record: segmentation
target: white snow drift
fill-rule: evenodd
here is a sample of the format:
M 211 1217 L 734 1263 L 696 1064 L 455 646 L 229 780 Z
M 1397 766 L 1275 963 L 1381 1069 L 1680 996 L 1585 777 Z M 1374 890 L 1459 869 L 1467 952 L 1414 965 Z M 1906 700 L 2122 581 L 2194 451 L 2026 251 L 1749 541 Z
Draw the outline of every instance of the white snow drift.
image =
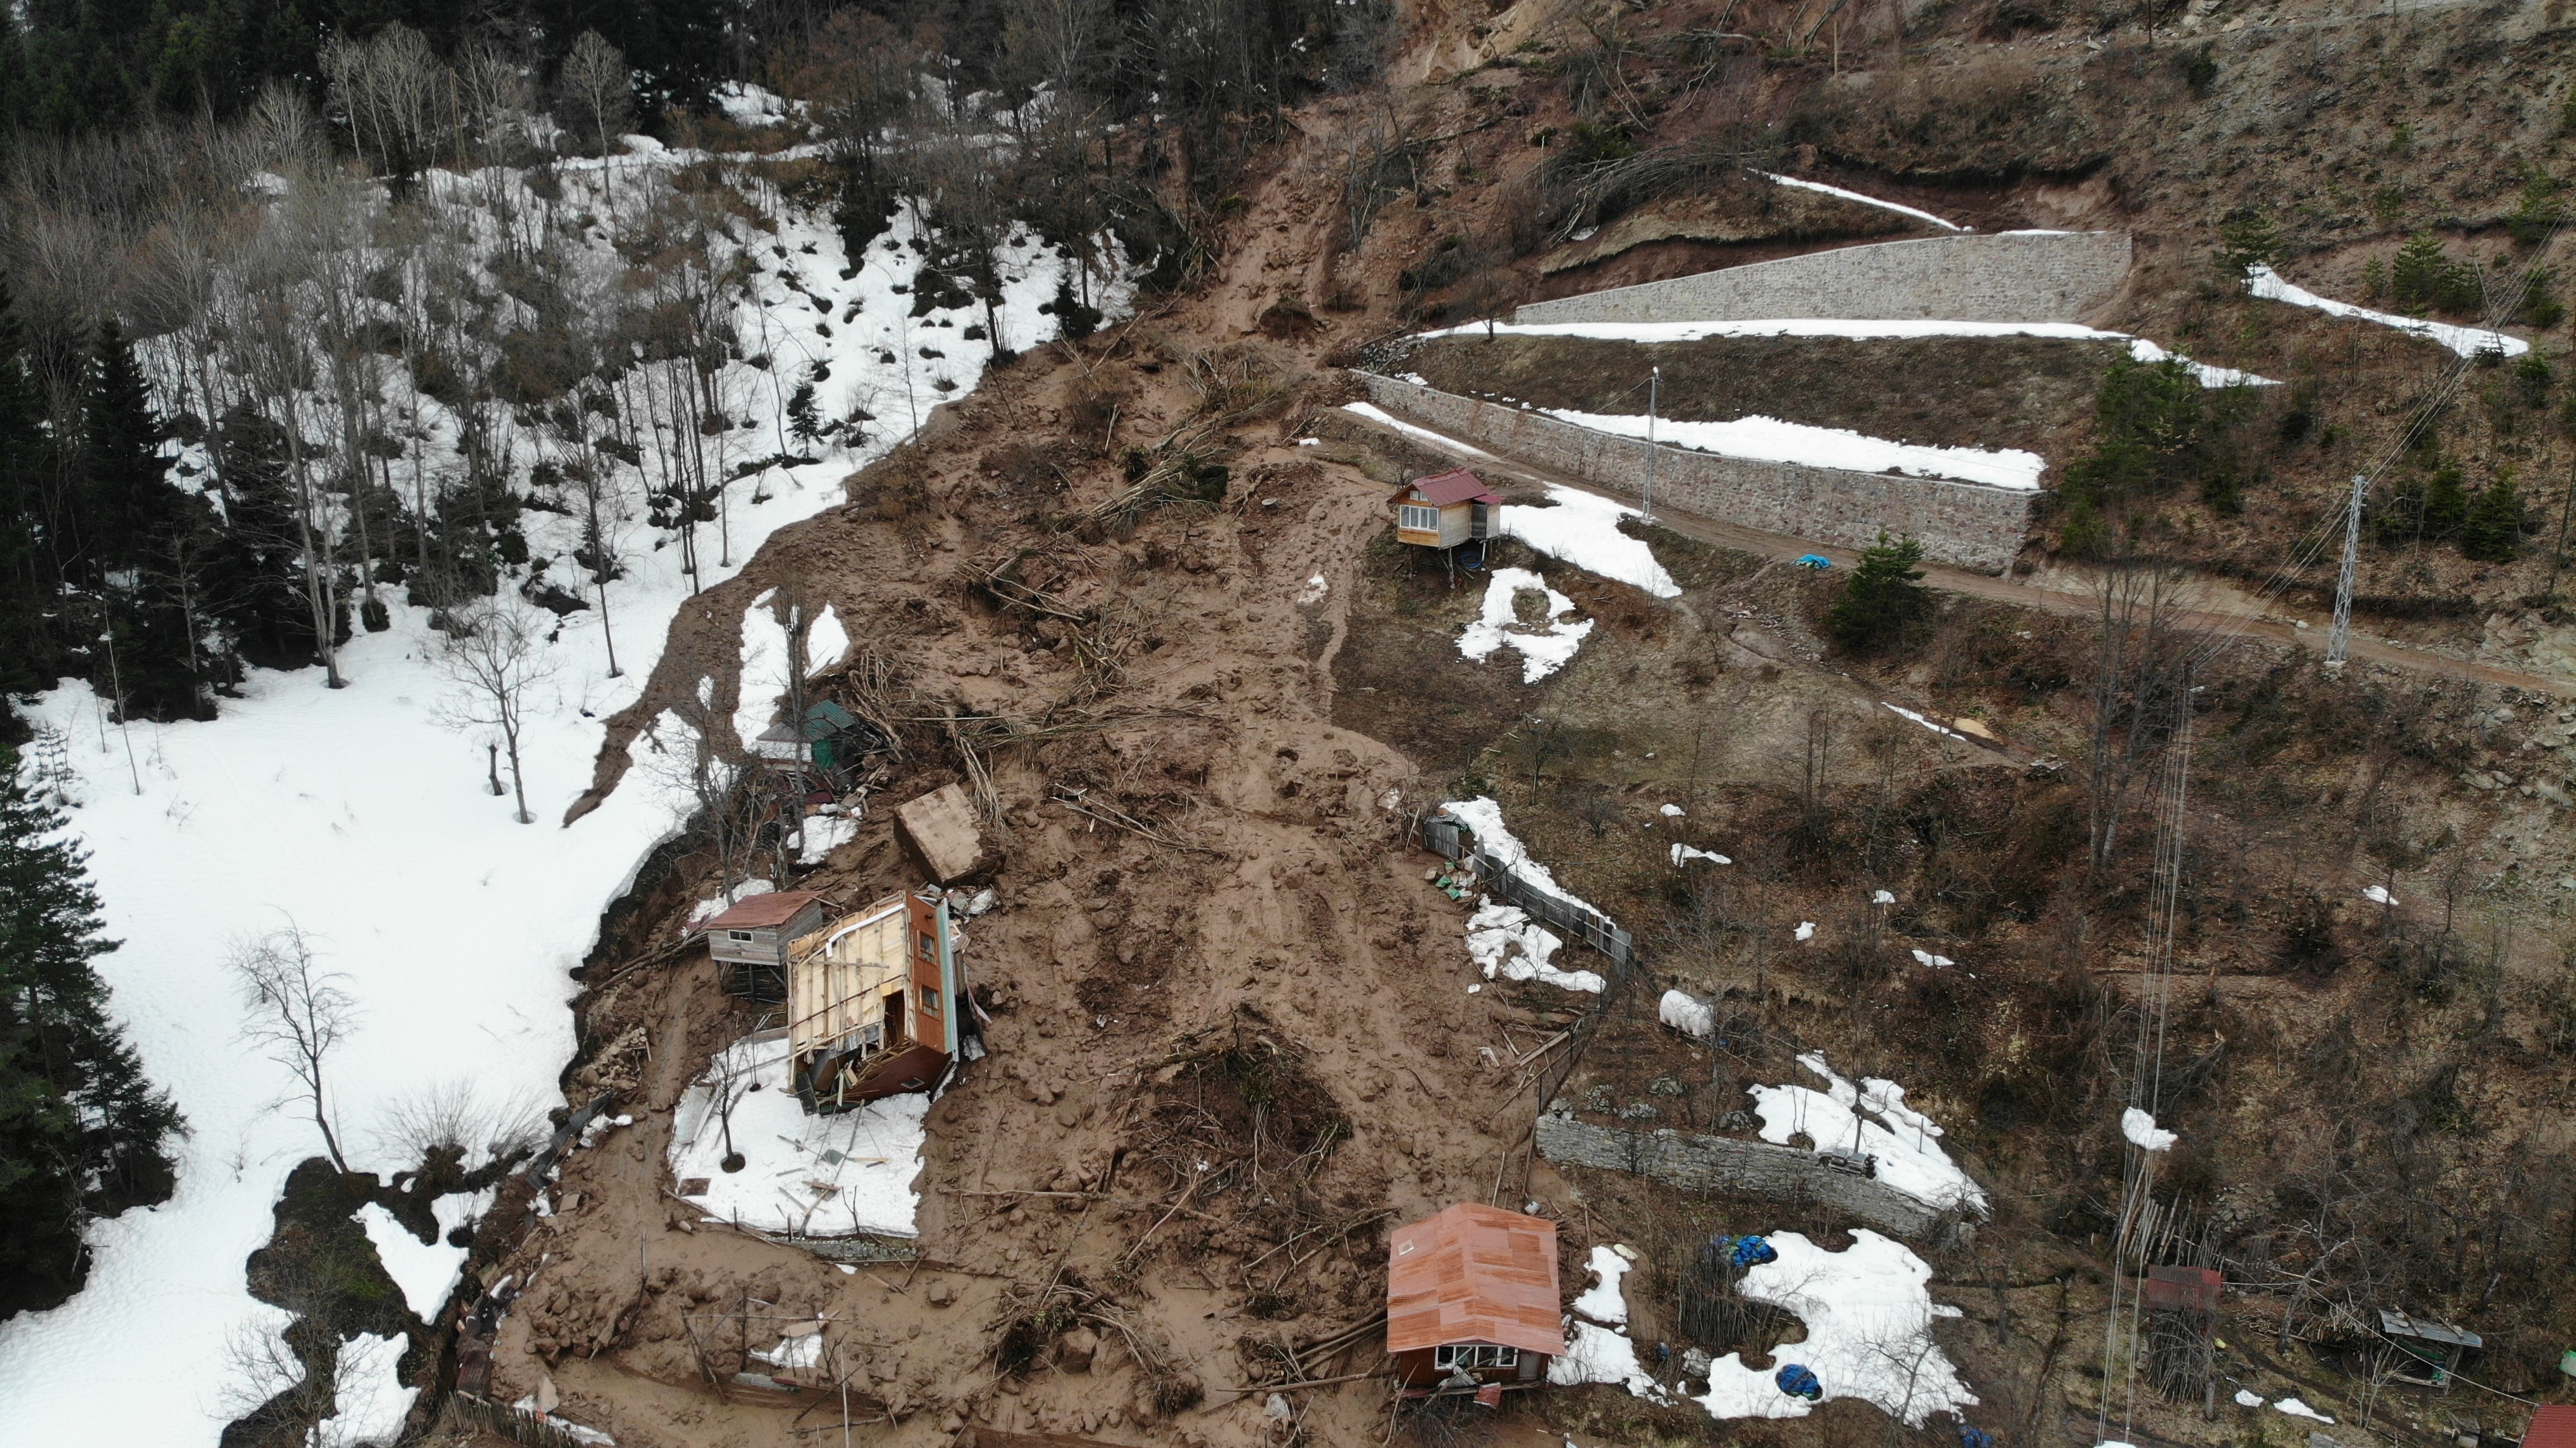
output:
M 1643 540 L 1624 533 L 1618 525 L 1622 518 L 1643 516 L 1639 511 L 1593 493 L 1559 484 L 1547 485 L 1551 506 L 1543 508 L 1505 504 L 1500 510 L 1497 532 L 1519 539 L 1533 549 L 1614 581 L 1630 584 L 1657 598 L 1678 597 L 1680 589 Z

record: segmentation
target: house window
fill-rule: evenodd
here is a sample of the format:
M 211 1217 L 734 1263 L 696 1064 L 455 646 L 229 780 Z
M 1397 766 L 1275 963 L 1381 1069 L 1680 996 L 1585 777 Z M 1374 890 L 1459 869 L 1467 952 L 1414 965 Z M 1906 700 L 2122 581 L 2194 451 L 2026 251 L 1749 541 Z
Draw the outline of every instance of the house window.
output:
M 925 932 L 919 935 L 919 954 L 925 958 L 933 958 L 936 953 L 936 938 L 933 934 Z
M 1484 1344 L 1458 1344 L 1435 1347 L 1434 1366 L 1439 1369 L 1466 1368 L 1471 1369 L 1512 1369 L 1517 1367 L 1517 1348 Z
M 1399 527 L 1404 530 L 1435 532 L 1440 528 L 1439 511 L 1436 507 L 1407 504 L 1399 507 Z
M 937 988 L 922 987 L 919 992 L 921 1007 L 924 1012 L 932 1014 L 941 1014 L 941 993 Z
M 745 930 L 729 930 L 727 933 L 729 940 L 739 943 L 751 943 L 754 938 L 753 932 Z

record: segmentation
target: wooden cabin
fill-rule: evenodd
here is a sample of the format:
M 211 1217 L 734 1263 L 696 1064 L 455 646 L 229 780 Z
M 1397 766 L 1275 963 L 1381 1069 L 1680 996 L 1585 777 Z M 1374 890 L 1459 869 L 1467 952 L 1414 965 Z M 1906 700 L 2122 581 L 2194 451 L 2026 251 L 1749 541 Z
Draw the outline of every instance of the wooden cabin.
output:
M 1436 1389 L 1463 1374 L 1480 1386 L 1542 1382 L 1549 1359 L 1564 1352 L 1555 1223 L 1476 1203 L 1462 1203 L 1392 1233 L 1389 1251 L 1387 1351 L 1395 1358 L 1399 1383 L 1411 1388 Z
M 943 896 L 935 890 L 891 895 L 792 941 L 787 983 L 791 1070 L 800 1096 L 810 1111 L 831 1113 L 885 1096 L 930 1089 L 962 1048 L 964 988 L 957 952 L 958 939 Z
M 756 895 L 691 928 L 706 935 L 711 958 L 717 963 L 723 987 L 728 993 L 772 1005 L 784 1000 L 790 942 L 822 925 L 832 907 L 819 892 L 789 891 Z
M 2376 1310 L 2378 1333 L 2383 1348 L 2381 1364 L 2387 1376 L 2401 1382 L 2447 1390 L 2454 1375 L 2470 1357 L 2483 1349 L 2481 1334 L 2431 1319 L 2413 1316 L 2401 1310 L 2382 1308 Z
M 1397 540 L 1404 544 L 1445 549 L 1490 538 L 1497 523 L 1501 502 L 1472 471 L 1461 468 L 1412 481 L 1396 491 L 1390 499 L 1396 509 Z

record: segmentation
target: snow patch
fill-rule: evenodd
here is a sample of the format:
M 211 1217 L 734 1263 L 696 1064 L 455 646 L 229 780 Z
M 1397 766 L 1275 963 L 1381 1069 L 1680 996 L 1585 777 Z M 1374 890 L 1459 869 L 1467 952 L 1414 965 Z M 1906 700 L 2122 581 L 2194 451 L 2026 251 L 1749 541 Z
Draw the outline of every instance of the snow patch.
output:
M 1603 977 L 1593 971 L 1560 971 L 1550 963 L 1553 955 L 1564 942 L 1517 907 L 1486 898 L 1468 922 L 1466 943 L 1471 957 L 1489 981 L 1497 977 L 1517 981 L 1536 979 L 1564 989 L 1600 993 L 1607 985 Z
M 861 823 L 860 819 L 847 815 L 815 815 L 807 818 L 802 822 L 798 860 L 800 867 L 812 868 L 823 864 L 832 851 L 854 839 Z
M 2373 903 L 2385 906 L 2394 906 L 2400 903 L 2384 886 L 2374 884 L 2364 889 L 2363 897 Z
M 1821 1052 L 1798 1055 L 1798 1064 L 1827 1083 L 1823 1091 L 1800 1085 L 1752 1086 L 1763 1140 L 1787 1146 L 1795 1135 L 1804 1133 L 1818 1150 L 1852 1150 L 1875 1157 L 1877 1180 L 1938 1210 L 1984 1211 L 1987 1196 L 1939 1146 L 1942 1128 L 1904 1102 L 1904 1088 L 1884 1078 L 1866 1077 L 1857 1085 L 1833 1072 Z
M 2285 1414 L 2308 1419 L 2330 1425 L 2337 1421 L 2334 1417 L 2317 1411 L 2296 1397 L 2287 1397 L 2272 1403 L 2274 1409 Z
M 1911 951 L 1913 959 L 1918 963 L 1930 968 L 1940 969 L 1953 967 L 1957 963 L 1951 958 L 1916 948 Z
M 1667 803 L 1660 807 L 1660 813 L 1664 816 L 1670 818 L 1679 818 L 1684 816 L 1684 809 L 1677 804 Z
M 1659 1002 L 1659 1018 L 1661 1023 L 1692 1037 L 1704 1039 L 1714 1035 L 1715 1015 L 1712 1004 L 1703 1002 L 1677 989 L 1668 989 Z
M 707 1190 L 683 1197 L 715 1219 L 758 1230 L 824 1237 L 866 1234 L 913 1237 L 919 1198 L 915 1186 L 925 1134 L 926 1093 L 904 1093 L 833 1115 L 807 1115 L 790 1081 L 788 1038 L 779 1033 L 747 1038 L 730 1046 L 684 1094 L 676 1112 L 669 1158 L 675 1180 L 707 1179 Z M 739 1172 L 723 1171 L 728 1136 L 745 1161 Z M 729 1083 L 734 1097 L 728 1134 L 718 1092 Z
M 2245 281 L 2250 295 L 2384 326 L 2430 340 L 2466 359 L 2489 351 L 2509 358 L 2530 351 L 2530 343 L 2492 330 L 2441 323 L 2382 312 L 2320 296 L 2287 282 L 2265 263 L 2250 263 Z
M 1778 1258 L 1745 1271 L 1739 1290 L 1746 1299 L 1784 1308 L 1806 1325 L 1805 1340 L 1774 1349 L 1775 1368 L 1755 1370 L 1737 1352 L 1711 1364 L 1708 1392 L 1698 1400 L 1716 1419 L 1804 1417 L 1815 1405 L 1780 1391 L 1773 1378 L 1778 1364 L 1797 1362 L 1813 1371 L 1827 1400 L 1850 1398 L 1866 1401 L 1910 1426 L 1919 1427 L 1935 1412 L 1953 1412 L 1979 1403 L 1930 1334 L 1935 1319 L 1960 1316 L 1958 1308 L 1935 1305 L 1927 1292 L 1931 1269 L 1905 1245 L 1867 1228 L 1853 1228 L 1851 1248 L 1828 1253 L 1796 1231 L 1768 1235 Z
M 835 667 L 847 656 L 850 638 L 832 606 L 826 605 L 820 614 L 808 623 L 806 661 L 809 677 Z
M 1908 216 L 1955 233 L 1963 233 L 1972 230 L 1925 211 L 1823 183 L 1757 170 L 1753 173 L 1782 186 L 1826 194 L 1872 207 Z
M 1816 933 L 1817 927 L 1816 922 L 1802 921 L 1795 929 L 1793 933 L 1796 940 L 1800 942 L 1810 941 Z
M 312 1442 L 332 1448 L 356 1448 L 360 1445 L 394 1445 L 419 1390 L 401 1383 L 398 1365 L 408 1345 L 407 1336 L 359 1333 L 345 1340 L 339 1350 L 332 1386 L 337 1413 L 317 1426 Z
M 1855 430 L 1812 426 L 1756 415 L 1721 423 L 1652 419 L 1657 444 L 1726 456 L 1869 473 L 1887 472 L 2022 491 L 2037 490 L 2046 460 L 2028 450 L 1968 448 L 1906 443 L 1864 435 Z M 1641 414 L 1592 414 L 1569 409 L 1538 409 L 1546 415 L 1599 432 L 1644 440 L 1651 419 Z
M 451 1228 L 443 1218 L 439 1225 L 439 1240 L 425 1244 L 379 1203 L 370 1201 L 360 1209 L 358 1221 L 376 1250 L 380 1262 L 401 1291 L 412 1312 L 424 1322 L 435 1325 L 461 1273 L 468 1249 L 446 1245 L 445 1234 Z M 461 1199 L 470 1203 L 474 1197 L 462 1194 Z
M 1706 860 L 1718 865 L 1729 865 L 1733 863 L 1729 857 L 1676 842 L 1670 846 L 1670 858 L 1673 866 L 1678 869 L 1691 859 Z
M 2169 1149 L 2179 1138 L 2176 1132 L 2159 1128 L 2153 1115 L 2143 1109 L 2132 1107 L 2123 1112 L 2121 1123 L 2123 1135 L 2131 1143 L 2148 1152 L 2157 1152 Z
M 1564 1325 L 1568 1351 L 1549 1362 L 1548 1381 L 1560 1387 L 1597 1382 L 1622 1387 L 1635 1396 L 1661 1404 L 1671 1399 L 1641 1364 L 1635 1344 L 1623 1332 L 1629 1316 L 1620 1281 L 1632 1265 L 1611 1247 L 1597 1246 L 1591 1250 L 1588 1265 L 1596 1280 L 1574 1299 Z
M 1573 620 L 1566 617 L 1575 607 L 1571 599 L 1547 586 L 1537 574 L 1523 568 L 1494 569 L 1483 601 L 1480 618 L 1463 631 L 1457 644 L 1464 658 L 1480 662 L 1505 645 L 1522 654 L 1524 683 L 1536 683 L 1564 666 L 1596 624 L 1591 620 Z M 1530 630 L 1519 624 L 1514 606 L 1519 593 L 1534 592 L 1544 597 L 1547 620 L 1542 630 Z
M 1552 506 L 1543 508 L 1509 505 L 1502 506 L 1496 532 L 1519 539 L 1535 550 L 1609 579 L 1630 584 L 1657 598 L 1678 597 L 1681 591 L 1645 542 L 1620 530 L 1621 518 L 1644 516 L 1637 510 L 1584 490 L 1551 483 L 1547 489 Z
M 2266 1401 L 2261 1395 L 2245 1389 L 2239 1389 L 2233 1396 L 2233 1400 L 2237 1405 L 2250 1408 L 2259 1408 L 2266 1405 Z
M 1948 737 L 1965 741 L 1966 736 L 1939 723 L 1916 711 L 1883 701 L 1882 706 L 1898 715 L 1925 728 Z
M 1343 405 L 1343 411 L 1425 442 L 1444 451 L 1494 461 L 1493 455 L 1471 445 L 1397 418 L 1369 402 L 1351 402 Z
M 2204 390 L 2239 386 L 2280 386 L 2280 381 L 2249 372 L 2204 363 L 2173 353 L 2153 342 L 2140 338 L 2129 341 L 2129 354 L 2134 361 L 2151 365 L 2175 359 L 2192 372 Z

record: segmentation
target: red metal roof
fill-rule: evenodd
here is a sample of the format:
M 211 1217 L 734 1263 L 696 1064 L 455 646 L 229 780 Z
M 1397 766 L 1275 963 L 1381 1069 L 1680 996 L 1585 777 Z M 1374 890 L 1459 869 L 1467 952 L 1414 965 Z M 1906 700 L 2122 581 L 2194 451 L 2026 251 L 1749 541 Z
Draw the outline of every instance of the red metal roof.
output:
M 699 930 L 773 928 L 787 923 L 810 904 L 824 898 L 820 892 L 791 891 L 766 893 L 749 898 L 691 928 Z
M 2576 1448 L 2576 1406 L 2551 1404 L 2538 1407 L 2530 1423 L 2523 1441 L 2523 1448 Z
M 1445 506 L 1466 501 L 1499 502 L 1478 476 L 1469 470 L 1462 468 L 1412 481 L 1398 496 L 1437 506 Z
M 1395 1232 L 1390 1242 L 1388 1352 L 1399 1353 L 1458 1343 L 1489 1343 L 1549 1354 L 1563 1353 L 1555 1223 L 1480 1204 L 1462 1203 Z

